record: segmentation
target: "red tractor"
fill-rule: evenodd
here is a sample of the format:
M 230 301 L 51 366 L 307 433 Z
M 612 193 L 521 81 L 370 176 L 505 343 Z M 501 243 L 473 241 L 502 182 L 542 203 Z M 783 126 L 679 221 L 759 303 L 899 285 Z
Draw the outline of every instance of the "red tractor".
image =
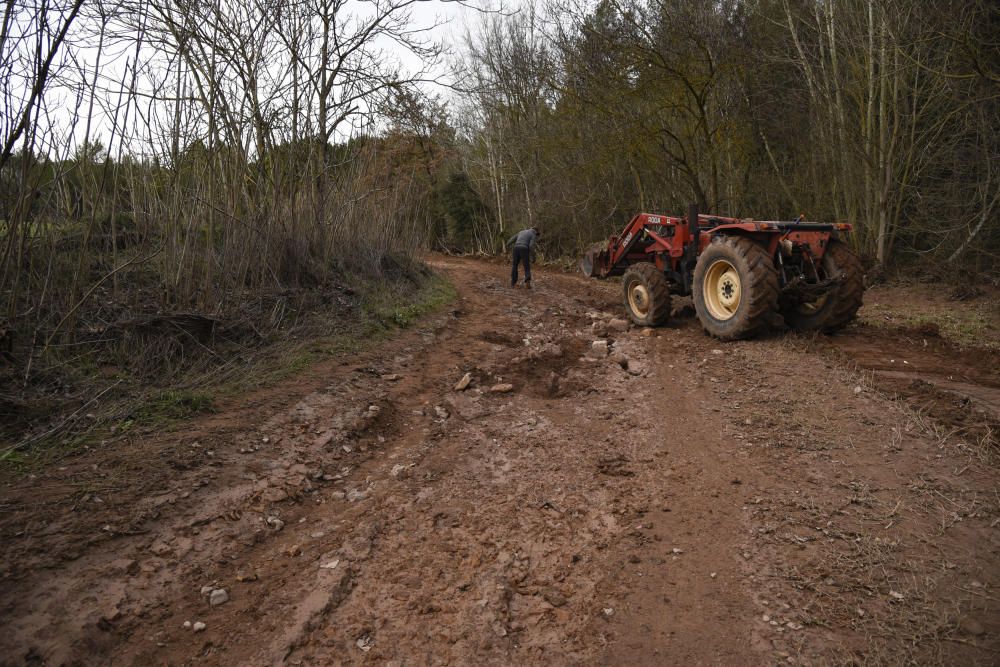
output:
M 579 265 L 587 277 L 623 276 L 624 302 L 630 318 L 639 326 L 655 326 L 666 322 L 671 310 L 671 294 L 691 295 L 699 321 L 709 333 L 725 341 L 752 336 L 780 318 L 795 330 L 833 331 L 853 320 L 863 301 L 863 270 L 859 259 L 839 237 L 839 233 L 850 231 L 852 225 L 827 223 L 762 221 L 699 214 L 696 206 L 691 206 L 687 218 L 638 213 L 621 233 L 590 248 Z

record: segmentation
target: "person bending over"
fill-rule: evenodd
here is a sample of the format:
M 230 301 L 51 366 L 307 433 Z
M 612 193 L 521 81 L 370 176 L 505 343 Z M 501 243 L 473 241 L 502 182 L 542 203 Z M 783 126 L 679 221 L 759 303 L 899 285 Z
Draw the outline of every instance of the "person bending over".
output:
M 536 227 L 530 227 L 515 234 L 506 242 L 506 246 L 513 246 L 513 259 L 511 273 L 511 286 L 516 288 L 518 281 L 518 270 L 519 264 L 523 264 L 524 270 L 524 283 L 526 288 L 531 289 L 531 257 L 534 251 L 535 244 L 540 234 Z

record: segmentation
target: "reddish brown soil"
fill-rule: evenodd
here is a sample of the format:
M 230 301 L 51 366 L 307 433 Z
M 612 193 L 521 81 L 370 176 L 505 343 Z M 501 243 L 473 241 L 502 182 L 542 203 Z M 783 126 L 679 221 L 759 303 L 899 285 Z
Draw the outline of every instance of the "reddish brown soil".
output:
M 917 663 L 995 664 L 1000 656 L 1000 498 L 994 454 L 1000 373 L 995 356 L 961 354 L 915 335 L 856 326 L 833 338 L 780 334 L 730 345 L 708 339 L 688 312 L 650 336 L 638 330 L 610 334 L 614 350 L 629 357 L 629 372 L 612 359 L 589 360 L 592 314 L 620 312 L 618 285 L 540 271 L 533 292 L 509 290 L 503 268 L 466 259 L 433 260 L 460 288 L 455 307 L 366 355 L 321 366 L 272 389 L 246 397 L 175 433 L 90 450 L 41 475 L 4 479 L 0 502 L 0 663 L 14 665 L 629 664 Z M 205 585 L 227 589 L 229 601 L 213 608 L 201 591 Z M 452 388 L 466 371 L 476 378 L 464 393 Z M 488 391 L 496 383 L 513 383 L 510 394 Z M 203 633 L 184 628 L 184 621 L 206 623 Z

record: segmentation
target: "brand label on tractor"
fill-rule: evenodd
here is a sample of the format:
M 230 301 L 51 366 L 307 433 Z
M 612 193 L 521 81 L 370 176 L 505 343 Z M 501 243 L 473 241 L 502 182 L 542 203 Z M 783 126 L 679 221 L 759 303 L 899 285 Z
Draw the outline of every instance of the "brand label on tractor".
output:
M 622 243 L 623 246 L 627 246 L 633 236 L 633 232 L 631 231 L 630 231 L 623 240 Z
M 660 217 L 656 216 L 649 216 L 648 220 L 650 224 L 654 224 L 658 225 L 662 223 Z

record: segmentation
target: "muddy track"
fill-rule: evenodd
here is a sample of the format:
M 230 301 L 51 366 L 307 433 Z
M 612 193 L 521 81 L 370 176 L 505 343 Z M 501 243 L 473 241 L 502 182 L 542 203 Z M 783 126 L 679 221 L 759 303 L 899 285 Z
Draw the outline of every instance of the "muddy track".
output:
M 6 479 L 0 497 L 0 665 L 213 664 L 650 664 L 896 663 L 995 664 L 1000 650 L 1000 501 L 994 455 L 985 449 L 997 423 L 999 372 L 995 357 L 959 354 L 917 332 L 895 337 L 856 325 L 835 338 L 773 335 L 729 345 L 706 338 L 682 303 L 672 324 L 653 332 L 607 326 L 620 311 L 618 285 L 541 271 L 532 292 L 509 290 L 502 267 L 468 260 L 438 258 L 432 262 L 460 287 L 455 306 L 370 353 L 317 366 L 298 378 L 240 400 L 174 434 L 109 444 L 35 478 Z M 594 356 L 590 343 L 606 330 L 612 354 Z M 229 599 L 213 607 L 209 592 L 220 587 Z M 474 378 L 469 389 L 453 389 L 466 372 Z

